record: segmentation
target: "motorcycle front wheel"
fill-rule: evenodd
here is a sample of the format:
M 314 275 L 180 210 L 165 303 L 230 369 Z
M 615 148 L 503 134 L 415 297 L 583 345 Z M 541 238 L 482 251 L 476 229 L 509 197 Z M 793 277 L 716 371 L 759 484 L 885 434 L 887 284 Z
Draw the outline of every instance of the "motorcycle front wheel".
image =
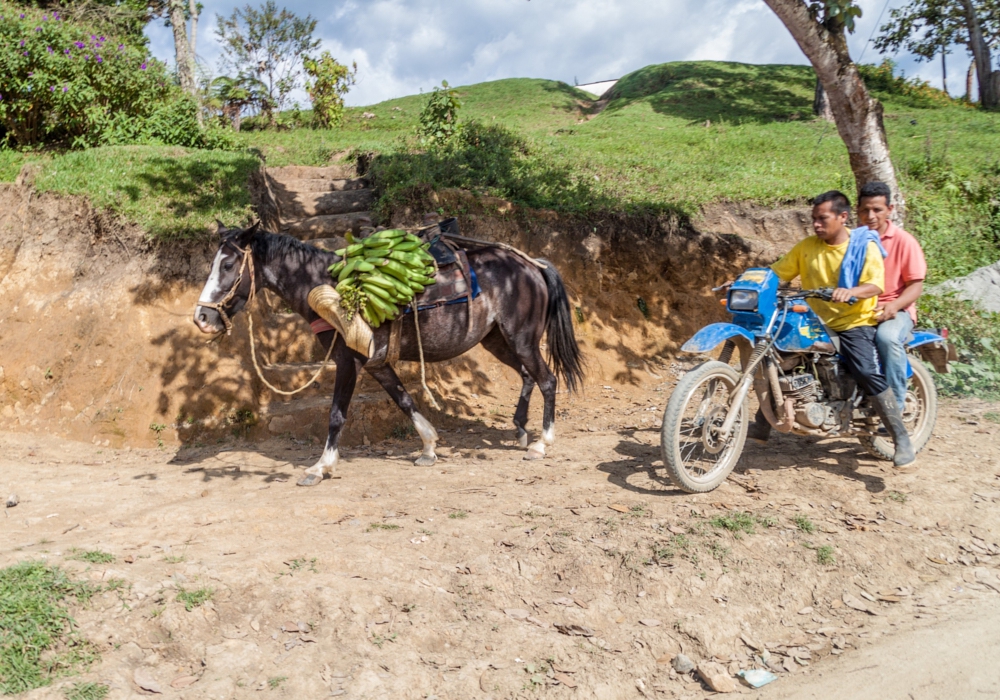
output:
M 740 380 L 740 375 L 728 365 L 714 360 L 700 365 L 684 375 L 675 388 L 666 407 L 661 430 L 661 447 L 665 466 L 670 480 L 679 488 L 689 493 L 701 493 L 714 490 L 725 480 L 739 459 L 746 441 L 748 404 L 744 400 L 728 437 L 722 437 L 719 432 L 727 413 L 730 400 Z

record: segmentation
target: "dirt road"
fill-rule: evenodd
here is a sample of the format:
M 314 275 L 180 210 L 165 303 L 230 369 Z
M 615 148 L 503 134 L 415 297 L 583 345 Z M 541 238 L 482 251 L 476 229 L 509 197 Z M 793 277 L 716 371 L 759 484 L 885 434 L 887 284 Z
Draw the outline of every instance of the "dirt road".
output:
M 988 697 L 994 692 L 997 603 L 1000 599 L 1000 449 L 993 405 L 944 402 L 935 438 L 913 475 L 895 475 L 849 440 L 811 441 L 778 435 L 768 449 L 752 446 L 731 481 L 714 493 L 691 497 L 672 489 L 661 475 L 657 428 L 667 391 L 599 388 L 561 403 L 556 446 L 543 462 L 523 462 L 504 411 L 483 400 L 482 420 L 437 417 L 445 443 L 439 464 L 429 469 L 411 465 L 420 443 L 413 437 L 346 451 L 337 477 L 309 490 L 293 486 L 298 470 L 316 460 L 318 446 L 282 438 L 255 445 L 238 442 L 158 450 L 117 450 L 29 434 L 0 433 L 0 489 L 20 495 L 21 504 L 4 512 L 0 567 L 39 556 L 91 579 L 126 582 L 75 613 L 83 634 L 100 646 L 103 659 L 82 677 L 111 685 L 111 699 L 143 696 L 138 680 L 169 698 L 576 698 L 707 697 L 707 686 L 693 674 L 677 674 L 669 661 L 680 651 L 697 663 L 714 660 L 728 675 L 767 663 L 780 678 L 764 689 L 735 691 L 764 697 Z M 975 630 L 977 658 L 948 643 L 952 631 Z M 82 550 L 108 551 L 116 561 L 94 565 L 71 558 Z M 61 698 L 62 681 L 24 697 Z

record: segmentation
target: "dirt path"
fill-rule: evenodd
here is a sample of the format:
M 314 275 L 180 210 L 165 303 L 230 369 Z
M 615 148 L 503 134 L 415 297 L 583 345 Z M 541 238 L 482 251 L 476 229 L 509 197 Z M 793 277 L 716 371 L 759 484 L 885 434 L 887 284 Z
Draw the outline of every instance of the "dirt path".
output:
M 705 684 L 670 667 L 679 651 L 698 662 L 714 659 L 731 673 L 768 662 L 780 679 L 763 690 L 737 692 L 765 697 L 809 697 L 813 678 L 847 690 L 876 687 L 866 674 L 940 682 L 936 667 L 954 668 L 944 654 L 919 678 L 898 664 L 870 669 L 869 648 L 883 657 L 901 653 L 890 639 L 899 632 L 933 639 L 971 609 L 995 612 L 1000 589 L 1000 447 L 987 404 L 944 402 L 936 436 L 915 475 L 895 475 L 848 440 L 818 442 L 777 435 L 770 448 L 750 447 L 734 479 L 711 495 L 687 496 L 671 489 L 659 471 L 658 423 L 667 389 L 591 388 L 587 396 L 560 401 L 559 436 L 548 460 L 524 463 L 508 428 L 508 411 L 482 396 L 482 421 L 439 417 L 445 456 L 434 468 L 414 468 L 415 437 L 346 451 L 338 477 L 310 490 L 293 486 L 298 470 L 316 460 L 317 446 L 287 439 L 160 450 L 119 450 L 27 434 L 0 433 L 0 488 L 22 499 L 4 514 L 0 566 L 40 556 L 92 579 L 127 582 L 76 613 L 83 634 L 100 646 L 103 660 L 83 677 L 111 685 L 111 699 L 140 696 L 135 678 L 151 677 L 168 698 L 528 698 L 707 697 Z M 986 674 L 961 673 L 968 685 L 922 685 L 917 700 L 951 688 L 996 691 Z M 73 548 L 111 552 L 115 562 L 99 566 L 70 559 Z M 177 595 L 210 588 L 210 600 L 187 611 Z M 63 682 L 24 697 L 60 699 Z M 849 685 L 836 679 L 843 662 Z
M 856 654 L 847 655 L 824 666 L 811 677 L 800 677 L 763 695 L 766 699 L 881 700 L 887 698 L 907 698 L 911 700 L 953 700 L 957 698 L 1000 698 L 1000 669 L 997 664 L 1000 653 L 1000 599 L 967 605 L 952 619 L 889 637 Z

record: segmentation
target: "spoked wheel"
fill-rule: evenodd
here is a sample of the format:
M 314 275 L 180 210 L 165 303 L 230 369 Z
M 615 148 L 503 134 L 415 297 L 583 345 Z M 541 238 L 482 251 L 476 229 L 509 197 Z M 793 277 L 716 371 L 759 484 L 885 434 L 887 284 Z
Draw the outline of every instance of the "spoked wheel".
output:
M 747 434 L 747 401 L 742 404 L 729 436 L 722 436 L 720 430 L 726 416 L 730 399 L 740 379 L 740 375 L 728 365 L 715 361 L 702 364 L 685 374 L 672 393 L 665 411 L 661 434 L 661 447 L 669 478 L 679 488 L 690 493 L 708 492 L 716 488 L 726 479 L 741 455 Z
M 931 373 L 921 361 L 913 358 L 911 362 L 913 374 L 908 383 L 906 400 L 903 409 L 903 419 L 915 451 L 919 452 L 925 447 L 931 436 L 936 422 L 937 412 L 937 394 Z M 864 435 L 859 437 L 861 444 L 869 453 L 878 458 L 891 461 L 894 454 L 894 446 L 890 437 L 881 435 Z

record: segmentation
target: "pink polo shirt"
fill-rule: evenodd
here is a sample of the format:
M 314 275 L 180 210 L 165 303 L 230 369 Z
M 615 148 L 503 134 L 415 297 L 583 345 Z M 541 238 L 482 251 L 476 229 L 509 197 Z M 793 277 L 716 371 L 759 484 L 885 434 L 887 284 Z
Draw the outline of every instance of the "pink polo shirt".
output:
M 900 296 L 907 283 L 926 279 L 927 266 L 923 252 L 917 240 L 910 234 L 890 221 L 885 233 L 881 234 L 881 242 L 888 254 L 884 261 L 885 273 L 885 290 L 879 297 L 879 304 L 883 305 L 896 299 Z M 906 310 L 916 324 L 917 315 L 916 305 L 912 303 Z

